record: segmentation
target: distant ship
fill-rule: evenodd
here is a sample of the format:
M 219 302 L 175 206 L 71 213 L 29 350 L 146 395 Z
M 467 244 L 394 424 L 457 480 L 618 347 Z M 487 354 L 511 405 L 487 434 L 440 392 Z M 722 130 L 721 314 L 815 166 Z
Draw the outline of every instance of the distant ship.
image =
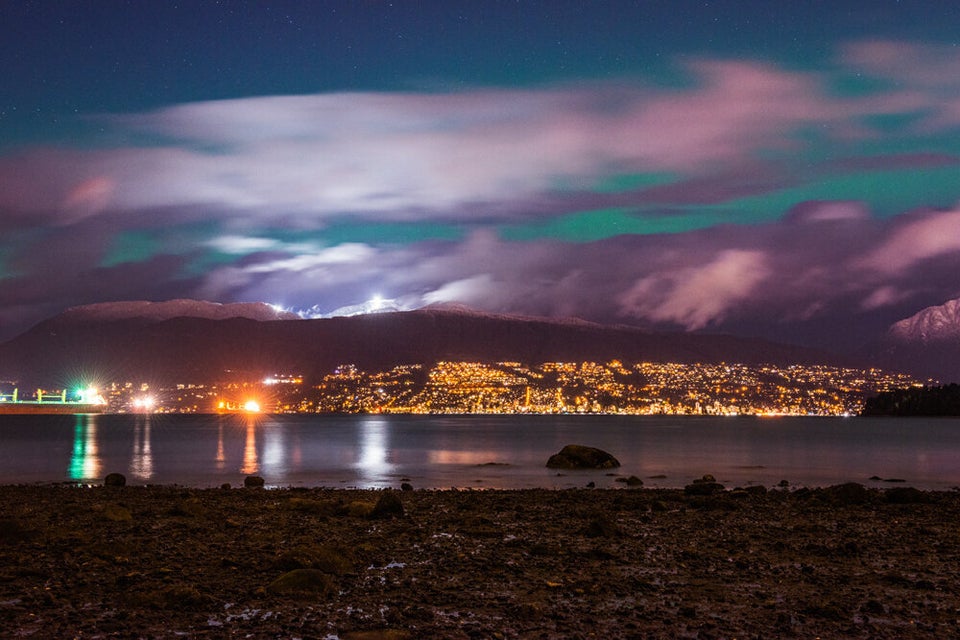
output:
M 21 414 L 55 414 L 62 415 L 103 413 L 107 406 L 106 402 L 95 389 L 87 389 L 77 393 L 77 401 L 68 401 L 66 391 L 56 394 L 45 394 L 40 390 L 32 400 L 20 400 L 18 392 L 15 388 L 11 394 L 0 394 L 0 415 Z

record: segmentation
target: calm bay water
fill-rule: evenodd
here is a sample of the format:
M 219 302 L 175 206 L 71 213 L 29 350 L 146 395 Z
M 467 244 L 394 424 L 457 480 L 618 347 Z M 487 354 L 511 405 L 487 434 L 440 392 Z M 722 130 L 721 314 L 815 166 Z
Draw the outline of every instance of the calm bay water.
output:
M 569 442 L 597 446 L 613 453 L 623 464 L 618 474 L 640 476 L 648 487 L 681 487 L 707 472 L 728 485 L 762 484 L 771 487 L 784 478 L 795 485 L 822 486 L 854 480 L 871 486 L 896 486 L 868 478 L 901 479 L 911 486 L 946 490 L 960 485 L 960 419 L 752 418 L 572 416 L 242 416 L 96 415 L 92 416 L 0 416 L 0 483 L 98 482 L 109 472 L 125 473 L 130 484 L 176 484 L 201 487 L 240 485 L 247 474 L 262 475 L 270 486 L 395 487 L 405 478 L 418 488 L 562 488 L 583 486 L 592 480 L 598 486 L 622 486 L 604 472 L 558 472 L 544 468 L 547 458 Z

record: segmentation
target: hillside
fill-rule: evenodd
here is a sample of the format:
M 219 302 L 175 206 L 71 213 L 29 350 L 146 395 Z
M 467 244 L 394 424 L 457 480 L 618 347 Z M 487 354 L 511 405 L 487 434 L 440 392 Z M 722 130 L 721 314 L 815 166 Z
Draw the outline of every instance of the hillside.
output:
M 397 364 L 432 363 L 443 360 L 489 362 L 607 361 L 615 358 L 630 362 L 725 362 L 790 364 L 835 363 L 834 358 L 816 351 L 763 341 L 729 336 L 676 333 L 652 333 L 629 327 L 480 314 L 459 309 L 427 309 L 313 320 L 256 320 L 244 317 L 213 319 L 206 317 L 101 317 L 73 312 L 49 319 L 0 347 L 0 377 L 31 384 L 65 385 L 80 377 L 116 380 L 142 380 L 172 382 L 206 382 L 236 377 L 251 378 L 275 372 L 295 372 L 309 377 L 323 375 L 342 363 L 352 363 L 369 370 L 386 369 Z

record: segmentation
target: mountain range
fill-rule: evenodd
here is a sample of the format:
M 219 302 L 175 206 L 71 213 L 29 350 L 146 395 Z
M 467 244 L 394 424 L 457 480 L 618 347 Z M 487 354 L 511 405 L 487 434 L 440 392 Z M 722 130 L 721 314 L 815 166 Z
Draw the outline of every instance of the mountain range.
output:
M 342 317 L 307 319 L 263 303 L 223 304 L 191 300 L 112 302 L 71 308 L 0 346 L 0 378 L 24 384 L 66 386 L 81 378 L 137 381 L 206 383 L 231 379 L 255 379 L 273 373 L 296 373 L 316 380 L 342 364 L 354 364 L 367 371 L 384 370 L 403 364 L 432 364 L 439 361 L 518 362 L 529 364 L 569 361 L 601 361 L 703 363 L 734 362 L 746 364 L 822 364 L 865 367 L 874 366 L 946 382 L 960 380 L 960 299 L 927 309 L 892 325 L 884 337 L 848 357 L 764 340 L 714 334 L 653 332 L 634 327 L 601 325 L 575 319 L 562 320 L 489 314 L 454 305 L 403 311 L 384 309 Z
M 439 361 L 524 362 L 600 361 L 704 363 L 735 362 L 747 364 L 839 364 L 839 359 L 823 352 L 761 340 L 724 335 L 651 332 L 632 327 L 599 325 L 579 320 L 557 320 L 484 314 L 457 306 L 319 319 L 301 319 L 261 303 L 226 305 L 196 301 L 179 300 L 166 303 L 124 302 L 74 308 L 39 324 L 0 347 L 0 378 L 38 385 L 67 386 L 82 378 L 157 383 L 186 382 L 206 383 L 231 379 L 255 380 L 272 373 L 296 373 L 315 380 L 346 363 L 374 372 L 403 364 L 431 364 Z

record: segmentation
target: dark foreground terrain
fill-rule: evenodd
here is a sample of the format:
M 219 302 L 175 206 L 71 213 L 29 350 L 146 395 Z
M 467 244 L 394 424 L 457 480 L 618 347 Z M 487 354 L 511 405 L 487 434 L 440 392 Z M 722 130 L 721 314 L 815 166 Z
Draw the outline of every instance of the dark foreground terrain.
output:
M 941 638 L 960 636 L 960 493 L 923 493 L 910 489 L 868 490 L 856 484 L 817 490 L 730 491 L 697 497 L 681 490 L 365 491 L 313 489 L 188 489 L 173 487 L 0 486 L 0 636 L 18 638 L 324 638 L 328 639 L 483 638 Z

